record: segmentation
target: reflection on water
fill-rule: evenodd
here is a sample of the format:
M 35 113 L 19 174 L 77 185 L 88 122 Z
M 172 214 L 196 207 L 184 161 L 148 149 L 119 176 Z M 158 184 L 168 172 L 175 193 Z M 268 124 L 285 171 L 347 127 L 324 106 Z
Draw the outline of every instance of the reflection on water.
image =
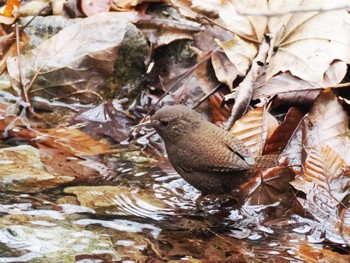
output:
M 165 262 L 172 260 L 210 259 L 214 262 L 219 262 L 223 259 L 233 262 L 257 258 L 275 257 L 276 260 L 285 259 L 302 262 L 295 253 L 296 244 L 304 239 L 296 234 L 295 238 L 290 238 L 290 228 L 261 224 L 267 219 L 265 209 L 273 209 L 278 203 L 267 206 L 245 207 L 238 208 L 235 203 L 219 197 L 200 198 L 200 193 L 184 181 L 170 168 L 142 168 L 126 163 L 119 165 L 120 176 L 111 180 L 99 182 L 97 186 L 91 185 L 69 186 L 37 194 L 14 194 L 8 193 L 0 195 L 0 244 L 0 262 L 79 262 L 144 262 L 148 260 L 159 259 Z M 303 234 L 309 229 L 299 226 L 295 231 Z

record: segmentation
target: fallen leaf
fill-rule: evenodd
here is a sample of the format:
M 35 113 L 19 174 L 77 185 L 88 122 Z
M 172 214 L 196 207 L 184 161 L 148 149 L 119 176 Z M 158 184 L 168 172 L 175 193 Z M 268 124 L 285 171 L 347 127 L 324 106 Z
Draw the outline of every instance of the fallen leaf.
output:
M 0 51 L 1 49 L 0 58 L 0 73 L 1 75 L 6 68 L 6 63 L 7 57 L 16 56 L 17 54 L 16 37 L 14 32 L 7 33 L 0 28 Z M 28 46 L 29 40 L 30 38 L 28 34 L 21 30 L 20 29 L 19 40 L 19 50 L 22 51 Z
M 304 114 L 296 108 L 291 107 L 288 111 L 282 124 L 277 127 L 268 139 L 265 145 L 263 154 L 280 154 L 285 148 L 291 137 L 294 133 L 300 122 Z
M 234 124 L 230 130 L 230 132 L 244 143 L 246 147 L 248 147 L 255 156 L 261 155 L 266 139 L 270 137 L 278 125 L 277 120 L 269 113 L 267 111 L 265 112 L 263 106 L 250 111 L 245 115 L 237 121 Z
M 347 37 L 350 32 L 349 23 L 349 15 L 346 10 L 333 10 L 335 11 L 322 12 L 318 11 L 301 13 L 293 13 L 278 17 L 273 17 L 269 18 L 268 25 L 269 32 L 276 36 L 274 46 L 278 49 L 273 55 L 267 68 L 267 80 L 280 72 L 285 72 L 289 71 L 294 76 L 307 81 L 315 82 L 322 86 L 324 81 L 324 74 L 330 66 L 334 60 L 338 60 L 350 63 L 350 39 Z M 286 6 L 300 8 L 307 5 L 316 8 L 326 4 L 327 0 L 320 1 L 314 0 L 306 2 L 302 0 L 296 1 L 284 0 L 286 1 L 269 1 L 269 7 L 272 9 L 281 10 Z M 330 24 L 332 24 L 332 30 L 328 29 Z
M 267 24 L 267 18 L 262 16 L 242 16 L 237 13 L 236 5 L 247 7 L 267 8 L 267 1 L 230 1 L 226 0 L 221 2 L 219 13 L 220 18 L 224 21 L 227 28 L 235 34 L 230 40 L 223 42 L 218 40 L 218 45 L 222 47 L 224 51 L 241 76 L 245 76 L 247 71 L 258 52 L 258 43 L 262 42 Z
M 111 1 L 109 0 L 101 0 L 97 1 L 87 0 L 82 0 L 80 1 L 81 5 L 81 8 L 83 12 L 86 16 L 91 16 L 100 13 L 104 12 L 108 12 L 111 6 Z
M 350 256 L 346 254 L 342 254 L 335 251 L 331 251 L 328 249 L 322 248 L 318 248 L 314 246 L 306 245 L 302 244 L 296 251 L 296 254 L 300 256 L 303 259 L 308 262 L 329 262 L 346 263 L 350 261 Z
M 221 88 L 223 89 L 220 89 L 212 95 L 209 99 L 211 111 L 213 119 L 213 122 L 217 124 L 221 124 L 225 122 L 229 117 L 231 112 L 231 108 L 229 104 L 224 103 L 224 96 L 227 95 L 228 91 L 227 92 L 225 88 Z
M 63 174 L 69 176 L 74 177 L 76 182 L 89 183 L 93 183 L 107 181 L 117 177 L 116 171 L 110 169 L 104 164 L 98 161 L 91 160 L 84 158 L 80 158 L 72 155 L 66 152 L 59 151 L 58 149 L 52 148 L 42 144 L 38 144 L 40 152 L 41 160 L 45 166 L 45 169 L 50 173 L 56 175 Z
M 300 122 L 298 126 L 296 128 L 291 136 L 289 141 L 280 155 L 280 162 L 287 166 L 291 167 L 295 170 L 296 170 L 300 171 L 302 166 L 302 153 L 303 149 L 302 140 L 302 123 Z
M 281 96 L 290 94 L 290 93 L 294 94 L 298 92 L 305 96 L 305 91 L 308 91 L 317 89 L 321 90 L 321 86 L 316 83 L 310 82 L 293 76 L 288 72 L 285 73 L 282 73 L 277 75 L 270 80 L 266 81 L 266 75 L 264 74 L 260 76 L 255 84 L 254 89 L 253 99 L 257 99 L 267 97 L 271 97 L 275 95 Z M 293 101 L 296 102 L 296 100 Z
M 349 206 L 344 202 L 349 194 L 350 178 L 350 171 L 348 152 L 350 139 L 349 136 L 349 118 L 337 99 L 332 92 L 326 91 L 321 94 L 307 115 L 302 123 L 302 142 L 304 147 L 303 156 L 304 154 L 303 169 L 301 172 L 291 184 L 296 189 L 304 194 L 297 199 L 305 211 L 312 215 L 312 217 L 322 224 L 322 231 L 325 232 L 325 238 L 337 243 L 344 243 L 340 229 L 346 229 L 346 233 L 350 233 L 349 230 L 350 224 L 343 222 L 339 216 L 339 211 Z
M 68 194 L 75 194 L 77 197 L 81 205 L 94 210 L 98 213 L 103 213 L 119 215 L 134 215 L 140 217 L 147 217 L 156 219 L 160 219 L 162 213 L 166 213 L 167 209 L 167 205 L 161 200 L 155 197 L 151 191 L 131 189 L 125 186 L 79 186 L 75 187 L 65 188 L 64 192 Z
M 211 61 L 217 78 L 220 82 L 225 84 L 229 87 L 232 92 L 233 89 L 233 83 L 239 74 L 236 67 L 229 61 L 227 57 L 224 53 L 220 51 L 216 51 L 211 54 Z
M 265 61 L 268 54 L 270 43 L 270 39 L 266 37 L 263 42 L 259 47 L 259 51 L 257 56 L 253 59 L 252 65 L 249 71 L 246 76 L 237 88 L 237 91 L 235 91 L 225 97 L 226 100 L 230 100 L 234 99 L 234 103 L 231 115 L 226 124 L 226 129 L 228 129 L 232 126 L 234 122 L 240 118 L 248 110 L 253 94 L 254 88 L 254 84 L 259 76 L 260 76 L 265 69 L 265 64 L 261 61 Z
M 110 152 L 109 146 L 105 143 L 95 140 L 83 132 L 73 127 L 59 127 L 57 128 L 42 130 L 38 133 L 36 137 L 31 140 L 51 147 L 56 148 L 63 152 L 69 153 L 73 155 L 84 156 L 88 156 L 101 154 Z
M 206 94 L 210 93 L 213 89 L 213 88 L 219 84 L 220 84 L 215 73 L 215 69 L 213 67 L 212 60 L 206 59 L 196 67 L 196 69 L 195 74 L 201 89 Z M 201 54 L 197 53 L 197 57 L 199 60 L 204 59 L 204 58 L 209 55 L 207 53 Z
M 193 39 L 193 34 L 201 31 L 201 26 L 197 23 L 188 20 L 182 19 L 178 20 L 180 21 L 159 17 L 160 18 L 147 16 L 143 17 L 136 22 L 137 27 L 141 29 L 144 34 L 152 44 L 154 48 L 166 45 L 174 41 L 184 39 Z
M 133 120 L 126 115 L 123 109 L 123 101 L 113 100 L 114 101 L 105 103 L 89 108 L 83 110 L 78 112 L 77 114 L 70 122 L 71 125 L 82 125 L 82 127 L 79 129 L 94 138 L 111 138 L 118 142 L 128 139 L 130 130 Z
M 295 175 L 293 171 L 289 168 L 285 167 L 274 167 L 259 172 L 247 183 L 241 187 L 241 192 L 240 197 L 246 205 L 268 205 L 276 202 L 280 202 L 280 208 L 283 207 L 283 210 L 291 208 L 292 202 L 292 192 L 290 188 L 289 183 L 293 180 Z
M 129 11 L 135 9 L 136 6 L 146 1 L 144 0 L 112 0 L 111 3 L 113 9 L 119 11 Z M 148 2 L 159 2 L 162 0 L 145 0 Z
M 228 29 L 236 34 L 232 39 L 225 42 L 217 41 L 230 60 L 236 67 L 240 75 L 249 77 L 251 69 L 247 72 L 249 68 L 254 66 L 253 60 L 260 55 L 259 46 L 263 45 L 263 35 L 268 34 L 271 40 L 267 57 L 259 60 L 260 64 L 267 67 L 257 75 L 258 81 L 254 78 L 241 85 L 246 90 L 251 89 L 252 80 L 254 84 L 254 99 L 282 93 L 283 99 L 294 100 L 302 100 L 302 93 L 296 93 L 291 96 L 286 95 L 288 91 L 314 90 L 323 87 L 336 85 L 343 79 L 346 73 L 345 64 L 350 62 L 350 40 L 347 36 L 349 35 L 349 16 L 345 9 L 322 12 L 323 11 L 289 13 L 284 15 L 267 17 L 262 15 L 252 16 L 240 14 L 250 9 L 259 10 L 282 10 L 287 6 L 293 8 L 313 7 L 314 10 L 327 4 L 327 0 L 319 1 L 314 0 L 306 2 L 302 0 L 297 1 L 286 0 L 282 1 L 240 1 L 225 1 L 221 2 L 220 15 Z M 329 30 L 329 24 L 336 25 L 334 30 Z M 240 96 L 232 94 L 233 99 Z M 233 108 L 233 113 L 238 109 Z M 240 99 L 237 103 L 242 103 Z
M 191 3 L 192 3 L 191 8 L 195 11 L 199 13 L 203 14 L 210 17 L 216 17 L 218 14 L 220 7 L 221 0 L 208 0 L 204 1 L 196 0 L 192 0 Z
M 32 80 L 31 94 L 51 98 L 71 98 L 74 94 L 84 102 L 90 102 L 96 99 L 96 93 L 104 84 L 106 77 L 112 75 L 114 63 L 117 57 L 117 51 L 124 37 L 128 23 L 135 19 L 135 13 L 114 13 L 110 12 L 96 15 L 82 20 L 72 25 L 66 27 L 57 34 L 45 41 L 39 46 L 27 53 L 22 59 L 22 74 L 24 84 L 29 84 Z M 8 58 L 7 63 L 8 69 L 10 76 L 18 82 L 19 78 L 18 65 L 16 58 Z
M 329 145 L 333 149 L 345 160 L 347 164 L 350 164 L 350 157 L 348 153 L 348 150 L 350 146 L 349 127 L 349 118 L 345 110 L 332 92 L 326 91 L 321 94 L 316 101 L 313 107 L 312 107 L 304 120 L 303 127 L 303 132 L 305 135 L 303 138 L 303 143 L 305 147 L 321 147 L 325 144 Z

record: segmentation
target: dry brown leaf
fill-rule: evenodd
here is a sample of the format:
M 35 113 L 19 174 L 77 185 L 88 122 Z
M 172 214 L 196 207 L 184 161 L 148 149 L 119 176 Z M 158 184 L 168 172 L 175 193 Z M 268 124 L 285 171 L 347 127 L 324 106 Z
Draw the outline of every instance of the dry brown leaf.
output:
M 232 92 L 233 88 L 233 83 L 236 78 L 237 78 L 238 74 L 236 67 L 228 60 L 227 56 L 223 52 L 219 51 L 214 51 L 211 56 L 211 61 L 217 78 L 220 82 L 225 84 L 229 87 Z
M 296 128 L 284 150 L 280 155 L 280 162 L 290 167 L 293 167 L 293 169 L 300 171 L 302 166 L 302 152 L 303 148 L 302 143 L 302 126 L 300 122 L 297 128 Z
M 154 48 L 169 44 L 174 41 L 184 39 L 193 39 L 194 33 L 200 32 L 202 28 L 201 28 L 200 24 L 183 19 L 176 21 L 178 20 L 167 19 L 162 17 L 158 18 L 150 18 L 149 16 L 145 16 L 140 19 L 136 22 L 137 27 L 141 29 L 144 34 L 152 44 Z
M 271 97 L 277 94 L 281 96 L 285 94 L 287 95 L 292 92 L 304 92 L 301 94 L 305 95 L 305 91 L 317 89 L 321 89 L 321 86 L 316 83 L 306 81 L 299 78 L 293 76 L 288 72 L 282 73 L 277 75 L 268 81 L 266 83 L 266 74 L 259 77 L 254 86 L 254 90 L 253 99 L 263 98 L 268 96 Z
M 264 108 L 260 107 L 250 111 L 240 119 L 234 123 L 230 131 L 233 135 L 243 141 L 246 146 L 250 149 L 255 156 L 261 155 L 265 142 L 266 138 L 269 138 L 277 127 L 278 123 L 276 119 L 269 113 L 267 112 L 266 118 L 264 120 Z
M 228 104 L 223 103 L 224 97 L 227 93 L 226 91 L 225 93 L 225 89 L 220 89 L 211 96 L 210 96 L 209 100 L 213 121 L 214 123 L 219 124 L 224 123 L 229 117 L 230 116 L 231 108 Z
M 27 53 L 22 59 L 22 69 L 23 83 L 28 84 L 34 77 L 34 84 L 31 88 L 31 92 L 36 91 L 34 94 L 44 97 L 71 97 L 75 92 L 77 97 L 84 99 L 83 102 L 88 102 L 97 98 L 93 92 L 98 91 L 104 84 L 106 76 L 110 76 L 112 74 L 115 61 L 117 57 L 117 51 L 124 37 L 128 23 L 135 19 L 136 14 L 132 12 L 128 13 L 115 13 L 110 12 L 86 18 L 72 25 L 66 27 L 57 34 L 44 42 L 39 46 Z M 18 82 L 19 78 L 18 64 L 15 58 L 9 58 L 7 61 L 8 70 L 11 77 Z
M 327 144 L 341 156 L 345 160 L 347 164 L 350 164 L 350 157 L 348 153 L 350 147 L 349 126 L 349 118 L 346 112 L 332 92 L 323 92 L 319 97 L 309 112 L 304 120 L 303 127 L 303 134 L 304 132 L 303 144 L 307 147 L 314 147 L 323 146 L 323 144 Z
M 85 0 L 80 0 L 81 8 L 83 12 L 86 16 L 91 16 L 100 13 L 104 12 L 108 12 L 111 6 L 111 1 L 109 0 L 101 0 L 97 1 Z
M 232 39 L 224 42 L 218 41 L 219 46 L 221 46 L 230 60 L 235 66 L 240 75 L 244 76 L 251 65 L 252 61 L 258 52 L 258 43 L 261 43 L 263 38 L 267 24 L 267 18 L 262 16 L 242 16 L 237 13 L 236 9 L 236 5 L 248 7 L 265 8 L 267 7 L 267 1 L 230 1 L 226 0 L 221 2 L 219 14 L 223 21 L 225 22 L 226 26 L 230 31 L 235 33 Z
M 350 182 L 350 178 L 345 171 L 349 169 L 345 162 L 331 147 L 324 145 L 321 150 L 313 149 L 309 150 L 304 166 L 303 174 L 298 176 L 295 181 L 291 182 L 292 186 L 298 190 L 305 193 L 307 200 L 309 194 L 313 191 L 325 192 L 329 200 L 326 202 L 330 205 L 331 203 L 334 210 L 337 207 L 348 193 Z
M 204 0 L 206 1 L 200 0 L 192 0 L 192 6 L 191 6 L 193 10 L 199 13 L 206 15 L 210 17 L 214 17 L 217 16 L 220 8 L 221 0 Z
M 209 60 L 205 60 L 205 61 L 199 64 L 196 69 L 195 74 L 201 89 L 206 94 L 210 93 L 213 89 L 213 88 L 219 84 L 220 84 L 218 81 L 213 68 L 212 62 Z M 197 51 L 197 56 L 199 60 L 203 58 L 209 54 L 204 53 L 200 54 Z
M 270 17 L 268 23 L 268 29 L 275 37 L 275 47 L 278 47 L 277 52 L 273 54 L 267 69 L 267 79 L 268 79 L 280 72 L 285 72 L 289 71 L 294 76 L 307 81 L 315 82 L 322 86 L 325 73 L 335 59 L 349 63 L 350 61 L 350 39 L 348 36 L 350 32 L 349 23 L 349 15 L 345 9 L 325 12 L 310 12 L 289 14 L 281 17 Z M 300 8 L 307 5 L 317 8 L 327 4 L 328 0 L 315 0 L 307 1 L 301 0 L 295 1 L 293 0 L 275 1 L 269 1 L 269 6 L 271 9 L 282 10 L 287 6 Z M 329 25 L 333 25 L 331 31 Z
M 297 255 L 298 255 L 304 260 L 307 262 L 313 263 L 322 262 L 330 262 L 345 263 L 350 262 L 350 256 L 348 255 L 339 253 L 335 251 L 330 251 L 332 250 L 322 248 L 318 248 L 314 246 L 306 245 L 301 245 L 298 250 L 295 250 Z
M 289 72 L 281 73 L 266 81 L 266 73 L 260 76 L 254 86 L 254 90 L 253 99 L 268 97 L 277 96 L 273 103 L 276 106 L 281 103 L 285 103 L 294 105 L 297 104 L 310 104 L 315 100 L 323 87 L 332 86 L 342 81 L 347 69 L 346 63 L 339 61 L 334 61 L 324 74 L 322 86 L 315 82 L 308 81 L 292 76 Z
M 350 181 L 348 148 L 349 150 L 349 118 L 337 99 L 332 92 L 323 92 L 317 100 L 302 123 L 302 141 L 305 148 L 304 153 L 306 154 L 302 172 L 291 184 L 294 188 L 304 193 L 305 198 L 299 197 L 297 199 L 305 211 L 312 215 L 316 220 L 322 224 L 322 229 L 325 233 L 325 237 L 333 242 L 340 243 L 344 242 L 343 232 L 339 229 L 345 229 L 347 234 L 350 224 L 345 224 L 339 216 L 339 210 L 344 209 L 348 205 L 343 203 L 349 194 Z M 348 233 L 346 238 L 349 239 Z
M 89 156 L 102 154 L 110 152 L 109 146 L 103 142 L 94 140 L 94 139 L 85 133 L 74 127 L 63 127 L 48 129 L 39 129 L 37 130 L 24 128 L 19 118 L 16 120 L 12 115 L 1 120 L 0 121 L 0 131 L 2 135 L 6 132 L 8 137 L 13 137 L 20 138 L 30 144 L 41 144 L 58 150 L 63 153 L 73 156 Z
M 222 1 L 220 15 L 229 30 L 237 34 L 231 40 L 224 42 L 218 42 L 237 69 L 244 76 L 249 67 L 253 65 L 252 61 L 259 54 L 258 47 L 263 41 L 263 34 L 267 32 L 271 37 L 269 56 L 259 62 L 267 68 L 260 75 L 259 81 L 255 85 L 254 98 L 274 95 L 283 92 L 304 90 L 336 85 L 342 80 L 346 72 L 345 64 L 350 62 L 350 40 L 349 36 L 350 30 L 348 26 L 350 18 L 346 10 L 339 10 L 324 12 L 317 11 L 311 12 L 297 12 L 284 15 L 267 17 L 262 15 L 252 16 L 238 14 L 237 9 L 244 12 L 250 9 L 283 11 L 285 7 L 296 8 L 311 7 L 315 10 L 327 4 L 326 0 L 320 1 L 316 0 L 308 1 L 301 0 L 267 1 Z M 330 23 L 335 30 L 329 30 Z M 294 99 L 300 99 L 299 95 Z M 282 77 L 278 77 L 282 73 Z
M 3 31 L 2 31 L 0 27 L 0 51 L 1 49 L 0 58 L 0 75 L 6 68 L 6 63 L 7 57 L 15 56 L 17 55 L 16 38 L 14 32 L 7 34 Z M 23 31 L 20 32 L 19 43 L 20 51 L 21 51 L 27 47 L 30 39 L 29 35 Z
M 323 87 L 331 87 L 335 85 L 336 84 L 340 83 L 343 79 L 347 71 L 347 65 L 345 62 L 336 60 L 337 61 L 333 61 L 330 66 L 325 73 L 323 79 Z

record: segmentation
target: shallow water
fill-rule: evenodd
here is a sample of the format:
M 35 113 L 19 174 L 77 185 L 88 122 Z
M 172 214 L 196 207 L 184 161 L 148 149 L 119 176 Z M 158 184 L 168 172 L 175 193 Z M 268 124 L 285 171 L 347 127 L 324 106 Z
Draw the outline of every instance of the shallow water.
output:
M 299 225 L 298 231 L 293 231 L 297 222 L 293 219 L 272 221 L 271 213 L 278 203 L 269 206 L 237 207 L 234 200 L 227 197 L 217 197 L 213 196 L 202 198 L 199 192 L 184 181 L 173 171 L 169 164 L 161 164 L 162 170 L 156 164 L 149 167 L 135 165 L 128 161 L 122 162 L 118 160 L 118 177 L 90 185 L 68 186 L 35 194 L 25 194 L 3 193 L 0 197 L 0 212 L 2 216 L 0 220 L 0 262 L 170 262 L 209 262 L 258 262 L 264 261 L 285 262 L 303 262 L 298 253 L 298 247 L 306 242 L 302 229 L 303 224 Z

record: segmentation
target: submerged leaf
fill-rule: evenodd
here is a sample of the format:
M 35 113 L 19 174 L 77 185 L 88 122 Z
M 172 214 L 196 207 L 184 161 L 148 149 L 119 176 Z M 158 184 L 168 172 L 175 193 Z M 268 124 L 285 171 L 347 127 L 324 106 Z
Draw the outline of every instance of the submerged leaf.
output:
M 79 130 L 74 127 L 60 127 L 51 129 L 41 130 L 39 134 L 33 140 L 59 150 L 63 152 L 69 153 L 73 155 L 84 156 L 88 156 L 101 154 L 111 152 L 107 144 L 93 139 L 85 133 Z
M 64 192 L 70 194 L 75 194 L 77 197 L 81 205 L 93 209 L 99 213 L 103 213 L 119 215 L 135 215 L 141 217 L 147 217 L 157 219 L 161 218 L 160 214 L 166 212 L 166 204 L 155 197 L 153 192 L 140 189 L 138 190 L 133 190 L 123 186 L 80 186 L 76 187 L 70 187 L 65 189 Z
M 286 167 L 274 167 L 263 171 L 256 174 L 254 178 L 251 179 L 249 183 L 245 184 L 242 188 L 242 193 L 241 197 L 244 201 L 245 198 L 245 203 L 251 205 L 266 205 L 271 204 L 276 202 L 280 202 L 280 205 L 285 209 L 290 209 L 292 202 L 292 193 L 290 190 L 289 182 L 293 180 L 294 176 L 294 172 L 290 169 Z

